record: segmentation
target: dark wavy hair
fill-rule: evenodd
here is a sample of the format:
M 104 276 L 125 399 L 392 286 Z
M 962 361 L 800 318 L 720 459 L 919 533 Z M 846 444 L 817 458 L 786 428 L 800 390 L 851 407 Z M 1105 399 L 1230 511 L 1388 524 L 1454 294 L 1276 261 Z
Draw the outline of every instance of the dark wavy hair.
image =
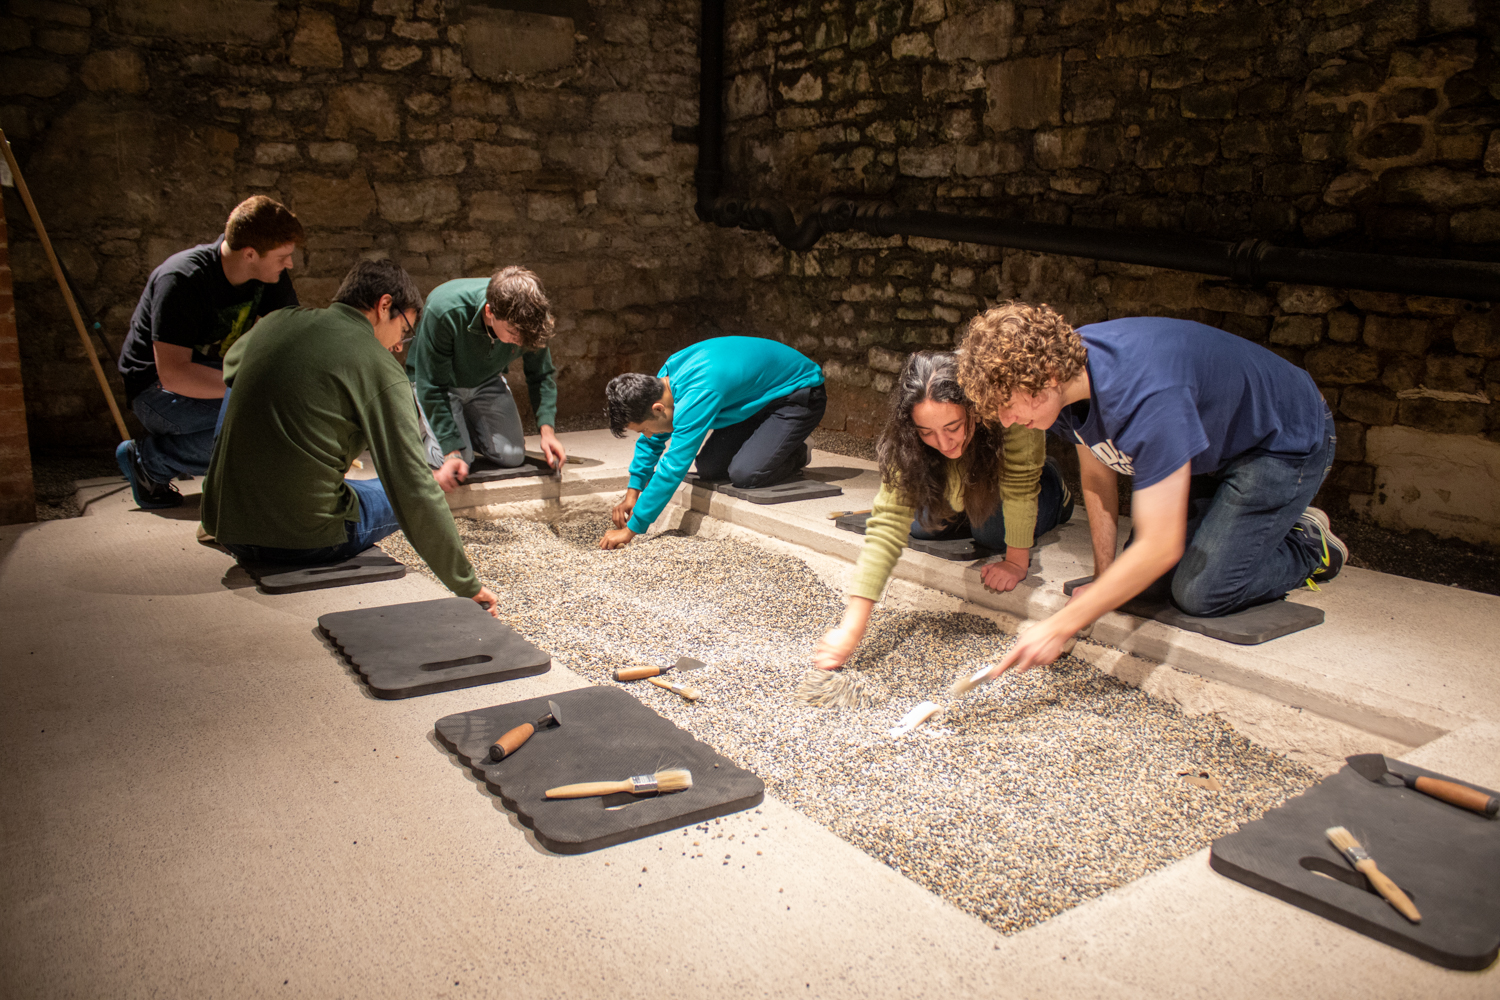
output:
M 972 404 L 957 381 L 958 359 L 955 353 L 926 351 L 910 354 L 889 397 L 887 420 L 876 447 L 883 482 L 893 485 L 902 504 L 915 508 L 918 521 L 931 531 L 955 516 L 946 496 L 946 460 L 937 450 L 922 443 L 912 416 L 913 407 L 925 400 L 962 405 L 972 413 Z M 1003 460 L 1001 430 L 973 417 L 974 431 L 961 461 L 964 507 L 972 523 L 979 524 L 989 517 L 999 503 L 998 480 Z

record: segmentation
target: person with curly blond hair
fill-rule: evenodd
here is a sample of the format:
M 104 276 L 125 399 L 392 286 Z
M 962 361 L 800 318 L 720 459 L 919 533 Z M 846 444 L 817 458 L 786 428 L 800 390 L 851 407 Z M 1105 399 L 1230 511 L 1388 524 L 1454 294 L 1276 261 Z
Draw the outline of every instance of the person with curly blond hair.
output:
M 982 418 L 1007 426 L 1048 429 L 1077 445 L 1094 559 L 1094 583 L 1076 589 L 1068 605 L 1021 636 L 989 676 L 1051 663 L 1072 635 L 1149 588 L 1158 589 L 1189 616 L 1219 617 L 1280 598 L 1305 582 L 1313 587 L 1336 576 L 1349 556 L 1347 546 L 1332 533 L 1326 513 L 1310 505 L 1333 462 L 1335 439 L 1332 415 L 1310 375 L 1265 348 L 1202 323 L 1154 316 L 1118 319 L 1074 329 L 1051 307 L 1009 301 L 972 320 L 961 349 L 958 379 Z M 1131 476 L 1133 535 L 1117 558 L 1118 477 Z

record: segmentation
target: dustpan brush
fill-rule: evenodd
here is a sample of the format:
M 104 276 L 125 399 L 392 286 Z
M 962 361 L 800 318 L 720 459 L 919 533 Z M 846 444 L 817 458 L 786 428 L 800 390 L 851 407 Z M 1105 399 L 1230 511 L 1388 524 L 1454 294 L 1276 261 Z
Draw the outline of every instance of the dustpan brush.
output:
M 811 667 L 803 674 L 795 693 L 797 698 L 815 707 L 840 707 L 863 708 L 876 706 L 885 703 L 890 693 L 878 679 L 859 671 L 848 669 L 825 670 Z

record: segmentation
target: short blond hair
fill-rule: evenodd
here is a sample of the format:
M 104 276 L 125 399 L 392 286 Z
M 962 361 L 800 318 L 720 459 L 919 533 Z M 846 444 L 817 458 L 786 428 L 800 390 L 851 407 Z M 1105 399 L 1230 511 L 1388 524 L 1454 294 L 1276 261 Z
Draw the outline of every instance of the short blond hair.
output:
M 1018 389 L 1035 395 L 1051 384 L 1067 383 L 1084 369 L 1087 353 L 1081 338 L 1062 316 L 1045 304 L 1035 305 L 1009 300 L 972 319 L 959 352 L 958 381 L 982 418 L 992 420 Z

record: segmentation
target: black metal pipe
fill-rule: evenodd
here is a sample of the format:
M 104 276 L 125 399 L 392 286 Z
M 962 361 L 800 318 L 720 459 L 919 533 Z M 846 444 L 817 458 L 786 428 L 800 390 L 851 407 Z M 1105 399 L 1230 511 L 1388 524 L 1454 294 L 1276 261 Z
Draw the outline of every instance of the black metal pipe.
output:
M 786 248 L 800 252 L 812 249 L 826 233 L 857 230 L 879 236 L 913 236 L 1165 268 L 1226 277 L 1252 286 L 1272 281 L 1484 301 L 1500 301 L 1500 263 L 1283 247 L 1255 238 L 1231 242 L 1169 232 L 1133 232 L 904 209 L 887 202 L 863 202 L 837 198 L 824 199 L 799 222 L 786 202 L 768 198 L 748 200 L 722 196 L 723 0 L 702 0 L 699 155 L 696 210 L 700 219 L 724 227 L 769 232 Z

